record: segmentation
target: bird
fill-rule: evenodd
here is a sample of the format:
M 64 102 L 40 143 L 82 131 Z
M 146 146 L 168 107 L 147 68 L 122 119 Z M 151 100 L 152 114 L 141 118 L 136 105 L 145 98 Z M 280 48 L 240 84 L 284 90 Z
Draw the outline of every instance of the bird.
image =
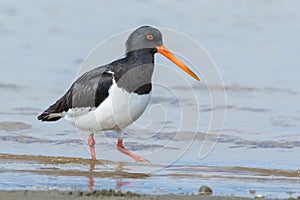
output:
M 123 144 L 122 129 L 128 126 L 140 117 L 148 105 L 152 91 L 152 77 L 154 69 L 154 56 L 157 52 L 163 55 L 196 80 L 200 80 L 198 76 L 167 49 L 163 43 L 163 36 L 159 29 L 149 26 L 141 26 L 130 33 L 125 43 L 126 49 L 123 57 L 108 64 L 94 68 L 77 78 L 64 95 L 37 117 L 38 120 L 45 121 L 56 121 L 63 118 L 80 129 L 90 131 L 88 142 L 92 160 L 96 160 L 95 145 L 94 134 L 100 132 L 114 130 L 118 133 L 117 149 L 122 153 L 127 155 L 132 158 L 137 162 L 149 162 L 148 160 L 126 149 Z

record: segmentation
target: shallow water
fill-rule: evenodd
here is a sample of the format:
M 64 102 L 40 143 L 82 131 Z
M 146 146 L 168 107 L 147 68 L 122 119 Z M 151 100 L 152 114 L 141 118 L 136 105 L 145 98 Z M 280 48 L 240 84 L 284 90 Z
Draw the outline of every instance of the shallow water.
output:
M 0 1 L 0 41 L 1 45 L 0 102 L 0 154 L 58 156 L 84 158 L 89 158 L 86 141 L 88 133 L 78 131 L 64 120 L 54 123 L 41 123 L 36 120 L 37 115 L 64 93 L 76 76 L 81 62 L 95 46 L 113 34 L 145 24 L 178 30 L 190 36 L 206 48 L 212 58 L 216 62 L 224 81 L 224 86 L 219 84 L 210 86 L 210 91 L 219 96 L 225 88 L 227 99 L 226 104 L 212 107 L 210 96 L 204 81 L 197 84 L 192 80 L 176 81 L 166 79 L 167 89 L 158 84 L 154 88 L 150 107 L 135 125 L 126 130 L 125 139 L 125 146 L 150 160 L 152 164 L 142 165 L 136 164 L 116 151 L 116 133 L 112 132 L 95 135 L 97 157 L 106 164 L 97 164 L 91 173 L 89 161 L 64 163 L 49 163 L 37 156 L 29 159 L 8 157 L 0 159 L 0 172 L 1 176 L 0 189 L 87 189 L 92 179 L 94 183 L 94 189 L 115 189 L 145 193 L 196 193 L 201 185 L 209 185 L 215 194 L 224 195 L 254 196 L 248 190 L 254 190 L 267 197 L 282 197 L 299 196 L 299 175 L 296 171 L 300 169 L 300 117 L 299 62 L 300 26 L 296 24 L 300 20 L 299 1 L 247 1 L 239 2 L 231 0 L 221 5 L 212 3 L 193 1 L 188 4 L 180 2 L 166 3 L 158 1 L 153 1 L 143 4 L 133 0 L 127 8 L 116 8 L 114 4 L 109 2 L 93 5 L 74 1 L 71 8 L 67 2 L 56 1 L 46 2 L 31 2 L 14 4 L 10 1 Z M 222 116 L 226 109 L 226 118 L 221 136 L 218 129 L 208 129 L 212 113 Z M 169 42 L 165 45 L 184 51 L 186 43 L 173 44 Z M 157 68 L 154 77 L 156 81 L 165 77 L 162 68 Z M 191 61 L 199 55 L 190 50 L 187 59 Z M 207 70 L 204 62 L 196 68 L 199 72 Z M 137 172 L 147 175 L 142 177 L 131 177 Z M 156 10 L 156 14 L 146 14 L 146 10 Z M 165 62 L 163 58 L 156 57 L 161 64 Z M 119 23 L 124 16 L 128 19 Z M 108 61 L 99 59 L 102 64 Z M 190 83 L 196 96 L 191 90 Z
M 229 167 L 193 165 L 175 165 L 166 166 L 154 164 L 139 164 L 124 162 L 114 162 L 105 160 L 101 160 L 94 162 L 87 159 L 60 157 L 34 156 L 19 156 L 7 154 L 1 154 L 1 171 L 6 182 L 2 184 L 5 189 L 57 189 L 62 190 L 95 189 L 100 188 L 105 189 L 109 189 L 113 188 L 120 191 L 131 191 L 148 194 L 164 194 L 168 193 L 187 194 L 197 194 L 198 185 L 210 185 L 216 195 L 224 195 L 224 190 L 226 195 L 245 196 L 256 196 L 249 193 L 250 189 L 256 191 L 256 194 L 263 194 L 269 197 L 278 198 L 297 194 L 299 178 L 299 171 L 289 171 L 258 168 L 236 167 Z M 162 169 L 154 173 L 137 173 L 136 170 L 143 170 L 146 168 L 156 168 L 158 167 Z M 28 183 L 28 179 L 33 180 Z

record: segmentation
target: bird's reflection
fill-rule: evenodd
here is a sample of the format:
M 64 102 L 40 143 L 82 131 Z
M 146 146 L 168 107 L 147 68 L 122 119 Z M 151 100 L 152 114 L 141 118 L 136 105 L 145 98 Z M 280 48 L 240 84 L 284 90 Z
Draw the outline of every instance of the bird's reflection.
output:
M 89 168 L 90 173 L 88 177 L 89 181 L 88 188 L 88 190 L 92 191 L 94 188 L 94 181 L 93 172 L 95 168 L 95 163 L 91 162 L 93 163 L 90 163 L 90 170 Z
M 117 176 L 116 181 L 116 190 L 121 192 L 122 191 L 122 187 L 127 185 L 131 184 L 131 182 L 125 181 L 123 181 L 123 177 L 121 176 Z M 124 170 L 124 165 L 123 163 L 119 163 L 116 169 L 116 172 L 123 172 Z
M 90 163 L 89 172 L 90 172 L 88 178 L 88 190 L 93 191 L 94 189 L 94 177 L 95 163 L 93 162 Z M 117 176 L 116 177 L 116 191 L 120 191 L 121 192 L 123 187 L 132 183 L 128 181 L 123 181 L 123 176 L 121 175 Z M 120 163 L 119 163 L 116 168 L 116 174 L 118 174 L 118 172 L 123 172 L 124 167 L 123 169 L 124 164 Z

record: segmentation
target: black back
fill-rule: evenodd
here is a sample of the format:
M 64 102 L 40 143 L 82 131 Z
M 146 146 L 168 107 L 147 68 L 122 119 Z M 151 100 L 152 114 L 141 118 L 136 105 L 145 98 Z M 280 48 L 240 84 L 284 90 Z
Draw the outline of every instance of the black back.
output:
M 72 108 L 77 108 L 88 107 L 92 109 L 98 106 L 108 97 L 110 88 L 115 81 L 118 87 L 123 89 L 129 93 L 135 93 L 139 95 L 142 95 L 150 93 L 152 88 L 151 80 L 154 68 L 154 54 L 157 52 L 156 47 L 162 44 L 162 38 L 161 34 L 157 29 L 147 26 L 143 26 L 134 31 L 129 37 L 126 43 L 126 56 L 123 58 L 104 66 L 99 67 L 87 72 L 77 79 L 63 96 L 40 115 L 38 117 L 39 120 L 46 121 L 55 121 L 61 118 L 65 112 Z M 148 35 L 152 35 L 149 40 Z
M 40 115 L 38 117 L 39 120 L 46 121 L 56 121 L 62 117 L 61 113 L 66 112 L 72 108 L 76 108 L 87 107 L 94 108 L 100 105 L 109 95 L 109 89 L 115 80 L 118 87 L 123 89 L 129 93 L 134 93 L 141 95 L 150 93 L 152 88 L 151 79 L 154 67 L 154 55 L 153 50 L 149 49 L 144 50 L 139 50 L 135 52 L 131 52 L 124 58 L 107 65 L 99 67 L 85 73 L 75 81 L 67 92 L 63 96 Z M 146 50 L 149 54 L 144 54 Z

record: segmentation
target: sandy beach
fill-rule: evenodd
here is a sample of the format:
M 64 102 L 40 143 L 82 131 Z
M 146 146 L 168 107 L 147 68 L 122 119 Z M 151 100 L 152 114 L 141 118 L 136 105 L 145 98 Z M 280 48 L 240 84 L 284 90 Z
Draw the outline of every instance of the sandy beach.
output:
M 22 191 L 0 191 L 0 200 L 13 200 L 17 199 L 30 200 L 41 200 L 39 199 L 48 200 L 53 200 L 51 199 L 60 200 L 88 200 L 92 199 L 113 200 L 125 200 L 129 199 L 138 200 L 144 199 L 143 200 L 191 200 L 250 200 L 255 198 L 236 197 L 230 196 L 210 196 L 188 195 L 177 195 L 173 194 L 161 195 L 142 195 L 134 193 L 113 193 L 109 191 L 95 191 L 91 192 L 73 191 L 66 191 L 62 192 L 56 191 Z M 289 200 L 293 200 L 293 198 L 289 198 Z M 266 197 L 261 199 L 267 199 Z
M 83 199 L 164 199 L 168 200 L 175 199 L 182 199 L 191 200 L 195 199 L 212 200 L 231 200 L 261 198 L 267 199 L 259 189 L 255 190 L 253 186 L 254 183 L 264 182 L 264 184 L 271 184 L 285 182 L 287 181 L 297 187 L 297 182 L 299 178 L 299 171 L 269 170 L 271 169 L 238 167 L 234 166 L 230 167 L 202 166 L 176 166 L 165 167 L 165 172 L 161 175 L 154 173 L 138 173 L 134 171 L 143 169 L 146 165 L 140 165 L 135 163 L 125 162 L 121 163 L 105 160 L 101 160 L 93 161 L 89 159 L 70 157 L 36 156 L 20 155 L 0 154 L 0 163 L 10 166 L 22 166 L 22 169 L 1 169 L 0 172 L 10 175 L 24 177 L 28 175 L 39 178 L 41 182 L 54 180 L 56 184 L 51 187 L 47 187 L 39 186 L 35 183 L 25 183 L 23 189 L 0 190 L 0 200 L 25 199 L 31 200 L 44 199 L 70 199 L 70 200 Z M 208 178 L 215 180 L 222 180 L 224 188 L 233 181 L 241 183 L 252 182 L 248 187 L 245 183 L 245 192 L 242 197 L 239 193 L 227 192 L 228 195 L 220 195 L 219 189 L 212 184 L 213 187 L 199 184 Z M 187 186 L 183 181 L 193 181 L 195 188 L 193 192 L 186 192 L 182 188 Z M 294 193 L 287 189 L 281 192 L 294 198 L 300 198 Z M 110 185 L 111 189 L 97 189 L 100 180 L 104 186 Z M 168 187 L 169 193 L 164 189 L 164 185 L 168 184 L 169 180 L 174 182 Z M 276 193 L 269 192 L 267 196 L 276 197 Z M 154 168 L 159 165 L 147 164 L 148 168 Z M 84 183 L 85 187 L 81 189 L 75 186 Z M 69 169 L 70 166 L 77 166 L 78 169 Z M 60 186 L 56 187 L 58 181 L 61 180 Z M 110 167 L 114 166 L 113 170 L 108 168 L 108 163 Z M 46 180 L 40 177 L 51 177 Z M 162 182 L 167 177 L 167 182 Z M 110 180 L 114 180 L 112 185 Z M 140 191 L 138 188 L 144 188 Z M 150 191 L 146 189 L 148 186 Z

